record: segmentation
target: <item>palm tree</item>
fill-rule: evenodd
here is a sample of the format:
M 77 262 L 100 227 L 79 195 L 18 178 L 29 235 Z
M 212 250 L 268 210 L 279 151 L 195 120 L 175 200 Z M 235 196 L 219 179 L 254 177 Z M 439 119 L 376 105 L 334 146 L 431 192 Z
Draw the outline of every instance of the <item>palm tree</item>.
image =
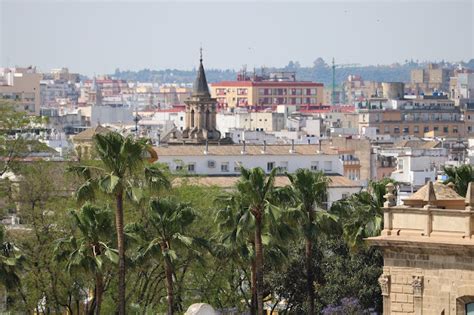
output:
M 237 192 L 222 194 L 217 200 L 218 210 L 216 214 L 215 221 L 217 225 L 216 244 L 213 253 L 218 258 L 232 259 L 234 261 L 244 269 L 250 265 L 250 281 L 251 297 L 249 306 L 251 315 L 257 314 L 257 284 L 255 250 L 255 217 L 249 212 L 249 207 L 242 195 Z M 267 248 L 265 257 L 276 264 L 280 264 L 286 257 L 286 250 L 280 245 L 282 240 L 288 241 L 291 236 L 292 230 L 283 222 L 272 222 L 264 227 L 263 232 L 262 239 L 266 240 L 264 244 Z
M 289 212 L 294 214 L 297 224 L 303 228 L 303 233 L 305 240 L 305 260 L 307 280 L 307 292 L 308 314 L 315 315 L 314 304 L 315 295 L 314 292 L 314 277 L 312 268 L 313 250 L 313 243 L 319 230 L 322 228 L 322 225 L 331 223 L 327 221 L 336 221 L 335 217 L 331 215 L 326 211 L 315 211 L 322 210 L 327 199 L 327 191 L 330 180 L 323 172 L 313 172 L 307 169 L 299 169 L 293 174 L 287 174 L 291 184 L 290 186 L 286 187 L 287 195 L 293 211 Z
M 278 169 L 273 169 L 267 177 L 265 173 L 260 167 L 250 169 L 241 168 L 241 176 L 236 185 L 238 191 L 248 206 L 248 208 L 254 219 L 255 229 L 254 241 L 255 247 L 255 263 L 257 306 L 257 311 L 258 315 L 263 315 L 263 254 L 262 231 L 264 222 L 264 218 L 266 213 L 275 219 L 275 208 L 271 205 L 270 201 L 273 197 L 275 176 Z
M 380 235 L 383 228 L 383 205 L 385 200 L 386 186 L 389 183 L 396 184 L 395 180 L 388 178 L 378 181 L 370 181 L 368 190 L 351 195 L 349 198 L 335 202 L 331 207 L 330 212 L 335 213 L 340 219 L 344 237 L 349 246 L 353 250 L 365 245 L 364 238 Z
M 131 136 L 125 137 L 115 132 L 111 132 L 104 135 L 96 134 L 94 138 L 96 154 L 101 162 L 99 166 L 87 165 L 71 166 L 70 170 L 83 177 L 85 181 L 76 192 L 80 201 L 92 199 L 98 190 L 112 196 L 115 201 L 115 224 L 119 257 L 118 314 L 125 315 L 125 292 L 126 288 L 125 279 L 126 268 L 125 263 L 124 218 L 124 194 L 134 201 L 140 200 L 142 188 L 146 185 L 151 188 L 158 189 L 163 187 L 170 188 L 170 183 L 159 167 L 148 163 L 146 156 L 151 149 L 147 139 L 135 139 Z
M 457 193 L 462 196 L 465 196 L 467 191 L 468 185 L 469 183 L 474 181 L 474 169 L 470 164 L 466 164 L 458 167 L 443 167 L 444 172 L 447 176 L 447 178 L 444 182 L 445 185 L 451 182 L 455 185 L 454 188 Z
M 109 242 L 111 238 L 112 224 L 112 212 L 107 209 L 102 209 L 87 203 L 77 211 L 72 210 L 70 213 L 72 220 L 73 227 L 79 229 L 79 235 L 59 240 L 58 244 L 55 251 L 58 259 L 67 261 L 67 270 L 80 269 L 93 275 L 95 285 L 93 305 L 89 311 L 90 314 L 100 314 L 105 280 L 105 272 L 110 264 L 114 264 L 118 263 L 118 256 L 117 251 L 109 246 Z
M 145 251 L 145 255 L 151 255 L 160 252 L 163 258 L 166 282 L 168 308 L 166 313 L 170 315 L 174 314 L 175 310 L 174 283 L 173 275 L 174 275 L 173 261 L 177 259 L 177 255 L 175 248 L 182 246 L 189 248 L 197 243 L 193 237 L 186 235 L 187 228 L 193 223 L 197 216 L 192 208 L 187 204 L 178 202 L 170 197 L 159 199 L 155 199 L 151 201 L 148 208 L 147 219 L 154 238 L 148 245 Z

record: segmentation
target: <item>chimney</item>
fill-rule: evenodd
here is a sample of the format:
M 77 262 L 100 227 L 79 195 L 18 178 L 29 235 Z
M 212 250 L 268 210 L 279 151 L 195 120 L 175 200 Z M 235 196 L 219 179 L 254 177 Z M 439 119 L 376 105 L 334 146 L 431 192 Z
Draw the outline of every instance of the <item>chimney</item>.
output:
M 266 152 L 267 143 L 266 140 L 263 140 L 263 148 L 261 152 L 263 154 L 267 153 Z
M 294 154 L 295 152 L 294 139 L 292 139 L 291 142 L 291 149 L 289 151 L 290 154 Z
M 243 144 L 241 152 L 242 155 L 246 154 L 246 142 L 244 139 L 242 142 Z
M 203 153 L 205 154 L 203 155 L 208 155 L 208 141 L 206 138 L 205 145 L 205 149 Z

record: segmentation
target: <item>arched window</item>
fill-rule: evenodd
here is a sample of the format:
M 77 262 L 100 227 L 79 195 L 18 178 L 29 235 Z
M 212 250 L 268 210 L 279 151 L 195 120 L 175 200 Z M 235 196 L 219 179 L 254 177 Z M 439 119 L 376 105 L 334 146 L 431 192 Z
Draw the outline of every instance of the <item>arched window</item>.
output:
M 195 120 L 194 113 L 195 113 L 194 110 L 191 110 L 191 123 L 190 121 L 191 125 L 191 128 L 194 128 L 195 124 L 194 118 Z
M 206 111 L 205 127 L 206 129 L 210 129 L 210 112 L 208 108 Z

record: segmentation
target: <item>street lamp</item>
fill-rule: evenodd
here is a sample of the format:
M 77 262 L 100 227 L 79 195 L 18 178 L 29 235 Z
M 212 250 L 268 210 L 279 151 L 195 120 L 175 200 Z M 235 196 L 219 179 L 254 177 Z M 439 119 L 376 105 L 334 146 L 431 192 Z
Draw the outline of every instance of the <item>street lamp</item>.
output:
M 137 111 L 133 120 L 135 123 L 135 130 L 134 130 L 136 134 L 137 138 L 138 136 L 138 123 L 141 119 L 138 114 L 138 113 Z

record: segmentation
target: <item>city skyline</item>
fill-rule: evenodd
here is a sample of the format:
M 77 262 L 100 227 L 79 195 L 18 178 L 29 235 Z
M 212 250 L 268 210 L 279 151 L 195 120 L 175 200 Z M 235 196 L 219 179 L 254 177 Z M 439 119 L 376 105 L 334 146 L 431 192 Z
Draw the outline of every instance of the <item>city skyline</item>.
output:
M 200 45 L 204 50 L 205 68 L 237 69 L 245 64 L 250 68 L 264 66 L 283 67 L 291 60 L 300 62 L 301 66 L 309 66 L 319 56 L 329 63 L 333 56 L 340 63 L 358 63 L 362 65 L 389 64 L 406 60 L 432 60 L 467 61 L 474 57 L 473 6 L 472 1 L 419 1 L 414 3 L 402 1 L 362 2 L 358 1 L 277 3 L 243 1 L 239 3 L 227 1 L 223 3 L 190 1 L 171 2 L 153 1 L 132 1 L 113 3 L 106 1 L 75 1 L 71 3 L 60 1 L 18 1 L 2 0 L 0 4 L 1 23 L 0 60 L 2 66 L 33 65 L 43 70 L 67 66 L 73 71 L 88 75 L 113 72 L 117 67 L 123 70 L 158 69 L 192 69 L 197 67 Z M 456 43 L 454 50 L 449 43 Z

